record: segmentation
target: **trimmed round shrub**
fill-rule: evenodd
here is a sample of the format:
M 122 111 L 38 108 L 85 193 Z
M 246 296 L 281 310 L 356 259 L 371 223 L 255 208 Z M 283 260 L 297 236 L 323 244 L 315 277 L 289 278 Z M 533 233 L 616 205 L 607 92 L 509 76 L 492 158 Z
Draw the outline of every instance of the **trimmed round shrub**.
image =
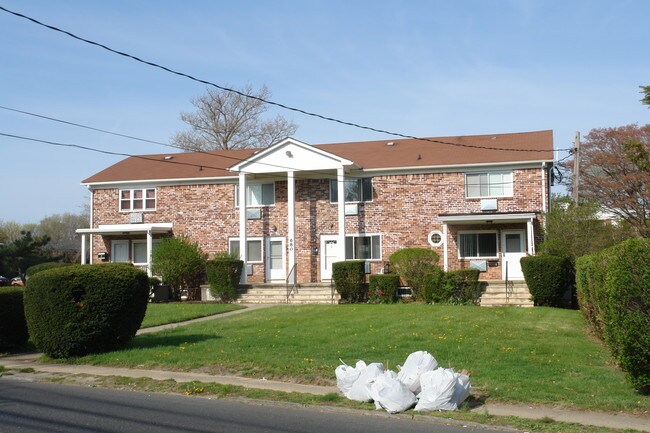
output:
M 364 302 L 367 291 L 365 280 L 365 263 L 362 261 L 342 261 L 340 262 L 335 262 L 332 267 L 332 276 L 337 291 L 341 297 L 341 302 L 353 303 Z
M 230 302 L 235 301 L 243 267 L 243 261 L 235 258 L 227 254 L 221 254 L 211 260 L 207 261 L 206 266 L 207 277 L 210 288 L 210 292 L 213 297 L 218 298 L 223 302 Z
M 561 306 L 563 297 L 565 293 L 571 286 L 570 280 L 572 269 L 571 260 L 565 257 L 540 255 L 523 257 L 520 261 L 525 280 L 532 297 L 535 306 L 546 306 L 557 307 Z
M 369 277 L 368 303 L 379 304 L 394 303 L 397 299 L 397 291 L 400 281 L 399 275 L 395 274 L 374 274 Z
M 26 275 L 30 277 L 42 271 L 55 268 L 69 266 L 73 263 L 57 262 L 46 262 L 40 264 L 29 267 L 26 271 Z
M 424 291 L 426 275 L 433 271 L 439 259 L 439 255 L 435 251 L 425 248 L 405 248 L 392 254 L 389 259 L 391 267 L 408 285 L 412 287 L 414 297 L 418 301 L 425 301 Z
M 134 337 L 142 322 L 146 311 L 149 292 L 149 284 L 147 274 L 128 264 L 74 265 L 40 272 L 29 279 L 25 292 L 25 314 L 31 339 L 38 349 L 53 358 L 79 356 L 111 350 L 121 347 Z
M 13 287 L 4 287 L 0 289 L 0 352 L 7 351 L 20 346 L 27 342 L 28 338 L 28 331 L 24 312 L 23 301 L 24 292 L 23 288 Z
M 164 238 L 152 252 L 152 272 L 162 277 L 163 284 L 170 285 L 174 293 L 174 298 L 180 298 L 181 289 L 200 287 L 205 277 L 205 261 L 204 256 L 198 244 L 192 242 L 188 239 L 183 237 Z

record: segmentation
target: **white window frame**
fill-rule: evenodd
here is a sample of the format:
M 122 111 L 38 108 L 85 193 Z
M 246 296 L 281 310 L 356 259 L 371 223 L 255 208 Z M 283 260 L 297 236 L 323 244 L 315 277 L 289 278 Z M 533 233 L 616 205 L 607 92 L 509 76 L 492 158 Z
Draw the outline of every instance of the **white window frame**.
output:
M 264 245 L 264 241 L 263 237 L 247 237 L 247 244 L 251 242 L 260 242 L 260 260 L 250 260 L 250 256 L 248 253 L 248 249 L 246 255 L 247 259 L 246 263 L 254 264 L 259 263 L 264 263 L 264 257 L 265 250 Z M 239 237 L 229 237 L 228 242 L 228 252 L 231 253 L 233 252 L 231 248 L 231 241 L 235 241 L 239 242 Z
M 352 201 L 345 201 L 345 203 L 366 203 L 374 201 L 374 193 L 373 182 L 372 177 L 364 177 L 360 178 L 345 179 L 344 183 L 348 184 L 349 183 L 356 182 L 359 187 L 359 195 L 362 200 Z M 338 181 L 335 179 L 330 179 L 329 186 L 329 193 L 330 203 L 338 203 Z M 364 191 L 363 182 L 367 180 L 370 182 L 370 198 L 364 197 Z M 333 199 L 333 195 L 334 188 L 337 188 L 337 199 L 335 202 Z
M 246 185 L 247 195 L 246 193 L 247 208 L 254 208 L 275 206 L 276 201 L 275 182 L 263 182 L 259 183 L 249 183 Z M 251 204 L 253 200 L 253 188 L 260 187 L 260 196 L 263 202 L 264 194 L 264 185 L 272 185 L 273 192 L 272 197 L 272 203 L 268 204 Z M 235 208 L 239 208 L 239 185 L 235 185 Z
M 346 234 L 346 244 L 345 246 L 346 256 L 345 260 L 352 260 L 375 261 L 381 261 L 383 253 L 382 250 L 382 243 L 383 241 L 381 233 L 357 233 L 355 234 Z M 358 258 L 356 257 L 348 258 L 347 253 L 347 245 L 348 239 L 352 239 L 353 245 L 352 251 L 354 256 L 356 250 L 354 247 L 354 240 L 362 237 L 366 237 L 371 238 L 370 255 L 372 256 L 373 247 L 372 246 L 372 237 L 378 237 L 378 241 L 379 243 L 378 247 L 379 253 L 379 257 L 375 258 Z
M 514 176 L 512 170 L 495 170 L 493 171 L 469 172 L 465 172 L 465 197 L 469 199 L 474 198 L 489 198 L 512 197 L 514 193 Z M 469 185 L 470 186 L 468 178 L 472 176 L 479 176 L 479 182 L 471 185 L 474 185 L 478 186 L 479 191 L 477 195 L 470 195 Z M 490 187 L 492 181 L 491 176 L 500 175 L 500 180 L 492 183 L 492 185 L 499 185 L 502 189 L 502 194 L 499 195 L 495 194 L 491 194 Z M 487 176 L 487 185 L 482 185 L 480 181 L 481 174 Z M 482 186 L 487 187 L 488 191 L 487 195 L 480 194 Z M 509 180 L 504 180 L 504 176 L 509 176 Z
M 444 234 L 442 231 L 438 230 L 432 230 L 427 236 L 427 240 L 429 244 L 433 247 L 438 247 L 442 246 L 445 242 Z M 440 236 L 440 241 L 438 242 L 434 242 L 431 237 L 435 234 L 436 234 Z
M 146 246 L 147 240 L 145 239 L 138 239 L 134 240 L 131 240 L 130 252 L 131 256 L 130 256 L 132 261 L 134 265 L 146 265 L 149 263 L 145 262 L 135 262 L 136 255 L 135 252 L 135 245 L 140 244 L 144 244 L 146 250 Z M 152 252 L 161 243 L 162 239 L 153 239 L 152 242 Z
M 500 251 L 499 239 L 499 235 L 497 230 L 469 230 L 465 231 L 459 231 L 457 234 L 457 253 L 459 259 L 498 259 Z M 461 239 L 461 235 L 467 235 L 469 234 L 493 234 L 495 238 L 496 248 L 496 255 L 492 256 L 462 256 Z M 477 251 L 479 250 L 478 243 L 477 245 Z
M 134 188 L 132 189 L 120 189 L 118 192 L 118 207 L 120 212 L 146 212 L 155 211 L 157 207 L 157 188 Z M 133 205 L 135 193 L 137 191 L 141 191 L 143 196 L 142 200 L 143 202 L 143 207 L 140 209 L 134 209 Z M 146 207 L 148 199 L 146 195 L 148 191 L 154 191 L 154 196 L 153 198 L 154 202 L 154 208 L 148 208 Z M 123 208 L 122 202 L 128 199 L 122 199 L 122 194 L 127 191 L 129 192 L 129 208 L 127 209 Z

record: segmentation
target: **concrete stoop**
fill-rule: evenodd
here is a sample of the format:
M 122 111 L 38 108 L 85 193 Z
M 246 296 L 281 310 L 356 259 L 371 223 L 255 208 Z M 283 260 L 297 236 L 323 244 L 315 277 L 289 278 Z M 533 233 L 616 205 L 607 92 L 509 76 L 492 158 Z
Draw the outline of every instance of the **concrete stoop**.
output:
M 482 282 L 485 286 L 485 290 L 480 299 L 480 305 L 486 307 L 507 306 L 530 307 L 534 306 L 531 296 L 525 281 L 509 281 L 506 287 L 506 281 L 500 280 Z
M 297 284 L 287 290 L 287 284 L 261 283 L 242 286 L 238 289 L 237 302 L 241 303 L 258 304 L 338 304 L 340 297 L 336 291 L 333 291 L 329 283 L 309 283 Z

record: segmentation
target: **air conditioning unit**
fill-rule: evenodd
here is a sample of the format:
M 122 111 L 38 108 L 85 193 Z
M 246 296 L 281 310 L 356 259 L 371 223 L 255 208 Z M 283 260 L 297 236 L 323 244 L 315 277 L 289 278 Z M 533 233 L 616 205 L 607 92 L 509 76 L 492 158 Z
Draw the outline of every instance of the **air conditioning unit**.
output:
M 358 204 L 346 204 L 345 207 L 345 215 L 358 215 Z
M 141 212 L 133 212 L 135 213 L 130 213 L 130 223 L 133 224 L 140 224 L 144 222 L 144 214 Z
M 471 260 L 469 264 L 471 269 L 477 269 L 481 272 L 486 272 L 487 270 L 487 261 L 485 260 Z
M 250 220 L 261 219 L 261 208 L 248 208 L 250 209 L 246 209 L 246 218 Z
M 480 202 L 481 211 L 496 211 L 498 208 L 497 203 L 497 199 L 482 199 Z

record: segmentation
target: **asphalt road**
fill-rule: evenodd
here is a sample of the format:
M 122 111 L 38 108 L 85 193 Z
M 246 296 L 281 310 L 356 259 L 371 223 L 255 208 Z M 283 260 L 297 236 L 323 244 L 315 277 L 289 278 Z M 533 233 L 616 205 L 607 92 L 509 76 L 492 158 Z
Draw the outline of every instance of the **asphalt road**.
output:
M 433 419 L 425 421 L 380 414 L 352 413 L 343 410 L 229 400 L 214 400 L 206 398 L 164 394 L 146 393 L 57 384 L 28 382 L 3 376 L 0 380 L 0 433 L 29 432 L 128 432 L 132 433 L 143 432 L 229 432 L 257 433 L 268 432 L 311 432 L 325 433 L 356 432 L 391 433 L 405 431 L 410 433 L 429 432 L 449 433 L 472 432 L 495 432 L 461 425 L 445 425 L 443 421 Z

